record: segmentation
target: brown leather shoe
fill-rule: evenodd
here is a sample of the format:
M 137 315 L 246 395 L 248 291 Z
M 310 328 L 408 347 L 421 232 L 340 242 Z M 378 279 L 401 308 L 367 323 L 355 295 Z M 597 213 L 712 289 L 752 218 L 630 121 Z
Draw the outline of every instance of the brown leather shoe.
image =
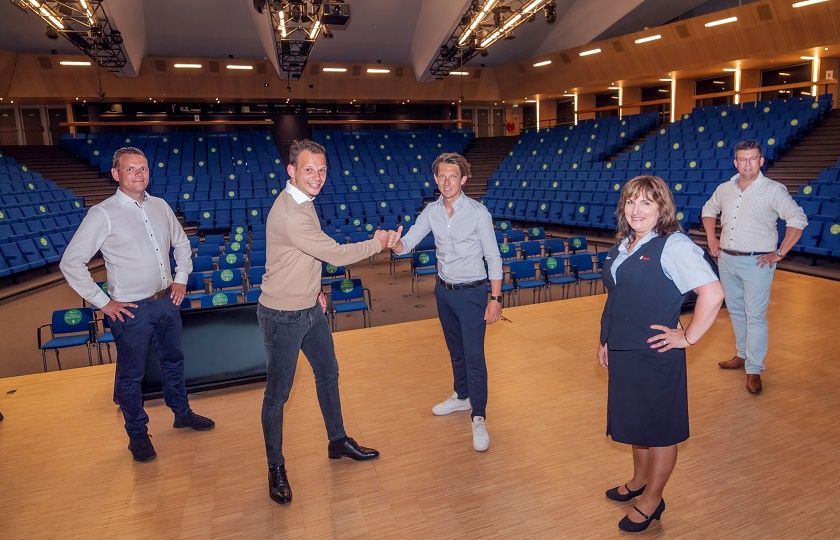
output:
M 757 394 L 761 393 L 762 389 L 762 385 L 760 375 L 756 374 L 747 374 L 746 388 L 749 392 L 753 394 Z
M 736 355 L 731 358 L 731 359 L 726 361 L 722 361 L 718 363 L 719 367 L 723 369 L 739 369 L 743 367 L 745 362 L 744 358 L 739 357 Z

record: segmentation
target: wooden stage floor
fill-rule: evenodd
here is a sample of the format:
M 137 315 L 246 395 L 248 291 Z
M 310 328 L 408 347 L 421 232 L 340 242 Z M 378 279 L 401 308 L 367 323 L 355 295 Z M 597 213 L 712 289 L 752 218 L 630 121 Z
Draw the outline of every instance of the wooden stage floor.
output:
M 434 418 L 429 408 L 451 391 L 451 372 L 437 319 L 337 333 L 345 424 L 350 435 L 382 452 L 380 460 L 362 463 L 326 459 L 326 440 L 309 365 L 302 359 L 286 414 L 285 451 L 295 501 L 281 508 L 269 500 L 260 419 L 261 383 L 194 395 L 194 409 L 217 420 L 216 430 L 202 433 L 171 429 L 172 416 L 160 399 L 146 404 L 158 459 L 145 465 L 131 461 L 120 413 L 111 401 L 113 365 L 0 379 L 0 409 L 6 417 L 0 424 L 0 538 L 386 538 L 618 538 L 617 522 L 631 506 L 607 501 L 602 491 L 630 478 L 631 451 L 604 436 L 607 374 L 594 360 L 603 295 L 505 310 L 509 320 L 490 327 L 487 343 L 490 384 L 488 415 L 491 449 L 482 455 L 473 451 L 467 412 Z M 678 463 L 665 494 L 667 505 L 662 522 L 650 526 L 648 538 L 837 538 L 840 530 L 834 511 L 840 473 L 840 408 L 838 346 L 840 283 L 781 272 L 776 276 L 770 313 L 770 352 L 762 396 L 747 394 L 743 372 L 720 371 L 715 363 L 734 354 L 733 336 L 724 310 L 708 335 L 688 353 L 692 437 L 680 447 Z

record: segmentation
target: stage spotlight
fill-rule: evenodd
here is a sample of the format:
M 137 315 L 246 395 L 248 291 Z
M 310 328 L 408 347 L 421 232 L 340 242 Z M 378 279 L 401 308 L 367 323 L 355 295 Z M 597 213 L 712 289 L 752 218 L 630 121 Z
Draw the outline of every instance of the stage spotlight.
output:
M 253 4 L 254 8 L 258 13 L 262 14 L 264 9 L 266 5 L 266 0 L 253 0 Z
M 117 30 L 113 30 L 109 37 L 109 38 L 111 42 L 115 45 L 120 45 L 123 43 L 123 39 L 120 32 Z
M 544 8 L 544 13 L 546 20 L 547 24 L 554 24 L 556 21 L 556 2 L 549 2 Z

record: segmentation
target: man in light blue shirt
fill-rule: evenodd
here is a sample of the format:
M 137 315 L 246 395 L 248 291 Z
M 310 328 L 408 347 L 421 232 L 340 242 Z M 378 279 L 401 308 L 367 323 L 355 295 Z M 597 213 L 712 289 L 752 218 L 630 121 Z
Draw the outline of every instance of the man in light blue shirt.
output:
M 487 373 L 484 349 L 485 327 L 501 319 L 501 286 L 503 274 L 502 263 L 493 228 L 492 217 L 486 207 L 462 193 L 462 187 L 470 176 L 470 166 L 464 157 L 456 153 L 443 153 L 433 163 L 434 178 L 441 193 L 440 197 L 423 210 L 410 230 L 392 249 L 397 255 L 409 252 L 430 232 L 434 234 L 438 267 L 438 274 L 435 292 L 439 316 L 451 358 L 454 378 L 454 391 L 452 395 L 432 408 L 434 415 L 443 415 L 458 411 L 472 409 L 472 426 L 473 446 L 478 451 L 489 449 L 489 435 L 486 428 Z M 488 301 L 486 286 L 489 278 L 491 293 Z

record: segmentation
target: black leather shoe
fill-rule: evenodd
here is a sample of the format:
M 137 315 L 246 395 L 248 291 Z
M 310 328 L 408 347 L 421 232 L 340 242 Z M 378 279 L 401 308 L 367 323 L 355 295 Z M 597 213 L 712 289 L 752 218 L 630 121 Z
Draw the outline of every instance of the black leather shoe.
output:
M 635 491 L 630 489 L 627 484 L 623 484 L 628 493 L 622 495 L 619 491 L 619 486 L 610 489 L 605 492 L 606 497 L 612 500 L 621 502 L 625 502 L 630 500 L 642 494 L 645 489 L 645 485 Z
M 269 466 L 268 478 L 269 480 L 269 495 L 272 500 L 279 504 L 289 504 L 292 500 L 292 493 L 284 466 Z
M 205 431 L 212 430 L 215 426 L 215 421 L 197 414 L 192 411 L 190 411 L 186 417 L 176 418 L 173 425 L 174 428 L 190 428 L 199 431 Z
M 629 532 L 640 532 L 646 530 L 650 524 L 652 520 L 659 520 L 665 508 L 665 504 L 664 499 L 661 499 L 659 504 L 652 514 L 649 516 L 634 506 L 634 510 L 646 519 L 642 522 L 637 523 L 630 520 L 628 516 L 626 516 L 620 521 L 618 525 L 621 530 Z
M 135 461 L 142 462 L 148 462 L 155 458 L 157 454 L 151 442 L 150 437 L 148 434 L 141 435 L 130 437 L 128 448 L 131 452 Z
M 330 441 L 328 447 L 328 457 L 331 459 L 339 459 L 343 457 L 348 457 L 354 460 L 361 461 L 375 459 L 380 455 L 378 450 L 361 446 L 353 439 L 349 437 L 334 441 Z

